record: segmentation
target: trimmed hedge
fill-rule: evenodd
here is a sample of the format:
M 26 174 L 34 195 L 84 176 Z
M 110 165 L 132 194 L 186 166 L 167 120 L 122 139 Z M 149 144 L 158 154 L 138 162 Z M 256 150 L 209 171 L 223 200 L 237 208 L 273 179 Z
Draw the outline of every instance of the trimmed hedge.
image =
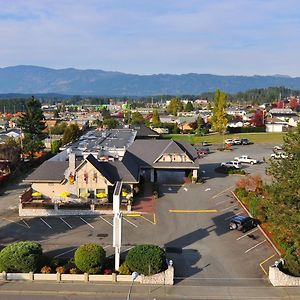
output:
M 23 273 L 34 272 L 39 269 L 40 265 L 39 265 L 42 258 L 42 248 L 40 244 L 35 242 L 27 241 L 23 241 L 19 242 L 13 243 L 1 250 L 0 255 L 0 272 L 6 271 L 7 272 L 19 272 Z
M 234 167 L 219 166 L 214 170 L 218 173 L 227 174 L 235 174 L 244 175 L 246 174 L 245 170 L 242 169 L 238 169 Z
M 105 260 L 106 254 L 105 250 L 100 246 L 96 244 L 92 243 L 87 243 L 89 244 L 84 244 L 79 247 L 76 251 L 74 257 L 75 264 L 77 268 L 83 272 L 85 272 L 91 274 L 95 274 L 100 273 L 101 270 L 103 266 Z
M 153 275 L 158 273 L 166 269 L 166 258 L 164 250 L 158 246 L 154 245 L 144 244 L 146 245 L 140 245 L 136 246 L 129 251 L 125 261 L 130 270 L 138 272 L 139 274 L 148 275 Z

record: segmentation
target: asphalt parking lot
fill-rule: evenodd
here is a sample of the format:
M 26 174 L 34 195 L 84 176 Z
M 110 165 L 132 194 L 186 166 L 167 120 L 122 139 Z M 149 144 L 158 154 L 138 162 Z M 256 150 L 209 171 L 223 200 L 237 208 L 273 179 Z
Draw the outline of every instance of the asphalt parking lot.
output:
M 278 255 L 265 238 L 258 228 L 245 233 L 229 230 L 228 225 L 232 215 L 246 214 L 231 194 L 236 182 L 241 177 L 235 176 L 225 176 L 221 174 L 215 173 L 214 169 L 223 161 L 230 160 L 239 155 L 246 154 L 262 161 L 264 157 L 268 158 L 272 152 L 272 144 L 257 144 L 259 145 L 239 146 L 229 152 L 213 152 L 200 161 L 200 171 L 205 180 L 204 184 L 180 185 L 161 184 L 161 188 L 163 196 L 156 201 L 156 219 L 151 215 L 140 216 L 133 214 L 123 217 L 123 253 L 138 243 L 153 243 L 166 248 L 168 258 L 174 261 L 177 281 L 184 280 L 196 285 L 206 284 L 219 285 L 225 284 L 240 285 L 267 285 L 266 275 L 260 265 L 265 269 L 277 259 Z M 51 217 L 19 219 L 16 209 L 11 209 L 7 213 L 2 206 L 0 214 L 0 242 L 3 246 L 11 242 L 21 240 L 35 240 L 41 243 L 45 251 L 52 256 L 61 257 L 72 257 L 75 250 L 79 245 L 88 242 L 95 242 L 101 244 L 109 256 L 115 252 L 112 246 L 112 216 L 78 217 L 67 217 L 57 218 Z M 248 174 L 260 174 L 267 180 L 265 173 L 266 163 L 244 167 Z M 14 199 L 15 203 L 10 203 L 12 208 L 17 204 L 18 199 Z

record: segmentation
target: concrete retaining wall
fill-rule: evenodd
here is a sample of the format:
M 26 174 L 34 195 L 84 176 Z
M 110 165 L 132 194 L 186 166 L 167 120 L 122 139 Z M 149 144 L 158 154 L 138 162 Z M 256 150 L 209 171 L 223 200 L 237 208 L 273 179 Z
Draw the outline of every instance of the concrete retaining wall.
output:
M 270 266 L 269 269 L 269 279 L 273 286 L 300 286 L 300 277 L 296 277 L 288 275 L 282 272 L 279 268 L 274 266 Z
M 18 281 L 46 281 L 69 282 L 127 282 L 129 283 L 133 281 L 131 275 L 117 275 L 114 273 L 110 275 L 90 275 L 86 273 L 84 274 L 60 274 L 58 273 L 54 274 L 28 273 L 9 273 L 3 272 L 1 279 L 7 281 L 13 280 Z M 173 266 L 169 266 L 167 270 L 163 272 L 156 274 L 152 276 L 147 276 L 141 275 L 136 278 L 135 281 L 143 284 L 172 285 L 174 284 L 174 270 Z

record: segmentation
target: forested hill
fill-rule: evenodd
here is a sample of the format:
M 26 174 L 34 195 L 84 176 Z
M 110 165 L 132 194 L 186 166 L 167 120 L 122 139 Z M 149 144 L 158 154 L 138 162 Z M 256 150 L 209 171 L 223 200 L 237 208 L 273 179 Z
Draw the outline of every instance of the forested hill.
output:
M 218 88 L 228 93 L 233 93 L 242 92 L 250 89 L 274 86 L 282 86 L 296 90 L 300 90 L 300 77 L 293 78 L 286 76 L 274 75 L 276 76 L 224 76 L 205 74 L 194 74 L 194 73 L 178 75 L 165 74 L 147 75 L 140 75 L 128 74 L 117 72 L 110 72 L 99 70 L 80 70 L 71 68 L 65 69 L 55 69 L 33 66 L 15 66 L 13 67 L 0 68 L 0 93 L 17 93 L 21 94 L 56 93 L 73 95 L 133 96 L 160 95 L 167 94 L 178 95 L 191 94 L 198 95 L 204 92 L 210 92 L 214 91 Z

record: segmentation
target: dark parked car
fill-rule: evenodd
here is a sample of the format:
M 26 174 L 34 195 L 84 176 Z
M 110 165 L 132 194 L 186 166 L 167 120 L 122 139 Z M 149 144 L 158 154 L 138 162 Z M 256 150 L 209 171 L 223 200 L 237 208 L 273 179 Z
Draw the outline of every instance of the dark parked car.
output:
M 241 140 L 241 144 L 244 145 L 249 145 L 250 143 L 250 141 L 246 138 L 242 138 Z
M 245 216 L 239 215 L 241 216 L 236 216 L 231 219 L 229 225 L 229 229 L 232 230 L 238 230 L 244 232 L 250 230 L 258 225 L 258 221 L 257 220 L 247 216 Z

